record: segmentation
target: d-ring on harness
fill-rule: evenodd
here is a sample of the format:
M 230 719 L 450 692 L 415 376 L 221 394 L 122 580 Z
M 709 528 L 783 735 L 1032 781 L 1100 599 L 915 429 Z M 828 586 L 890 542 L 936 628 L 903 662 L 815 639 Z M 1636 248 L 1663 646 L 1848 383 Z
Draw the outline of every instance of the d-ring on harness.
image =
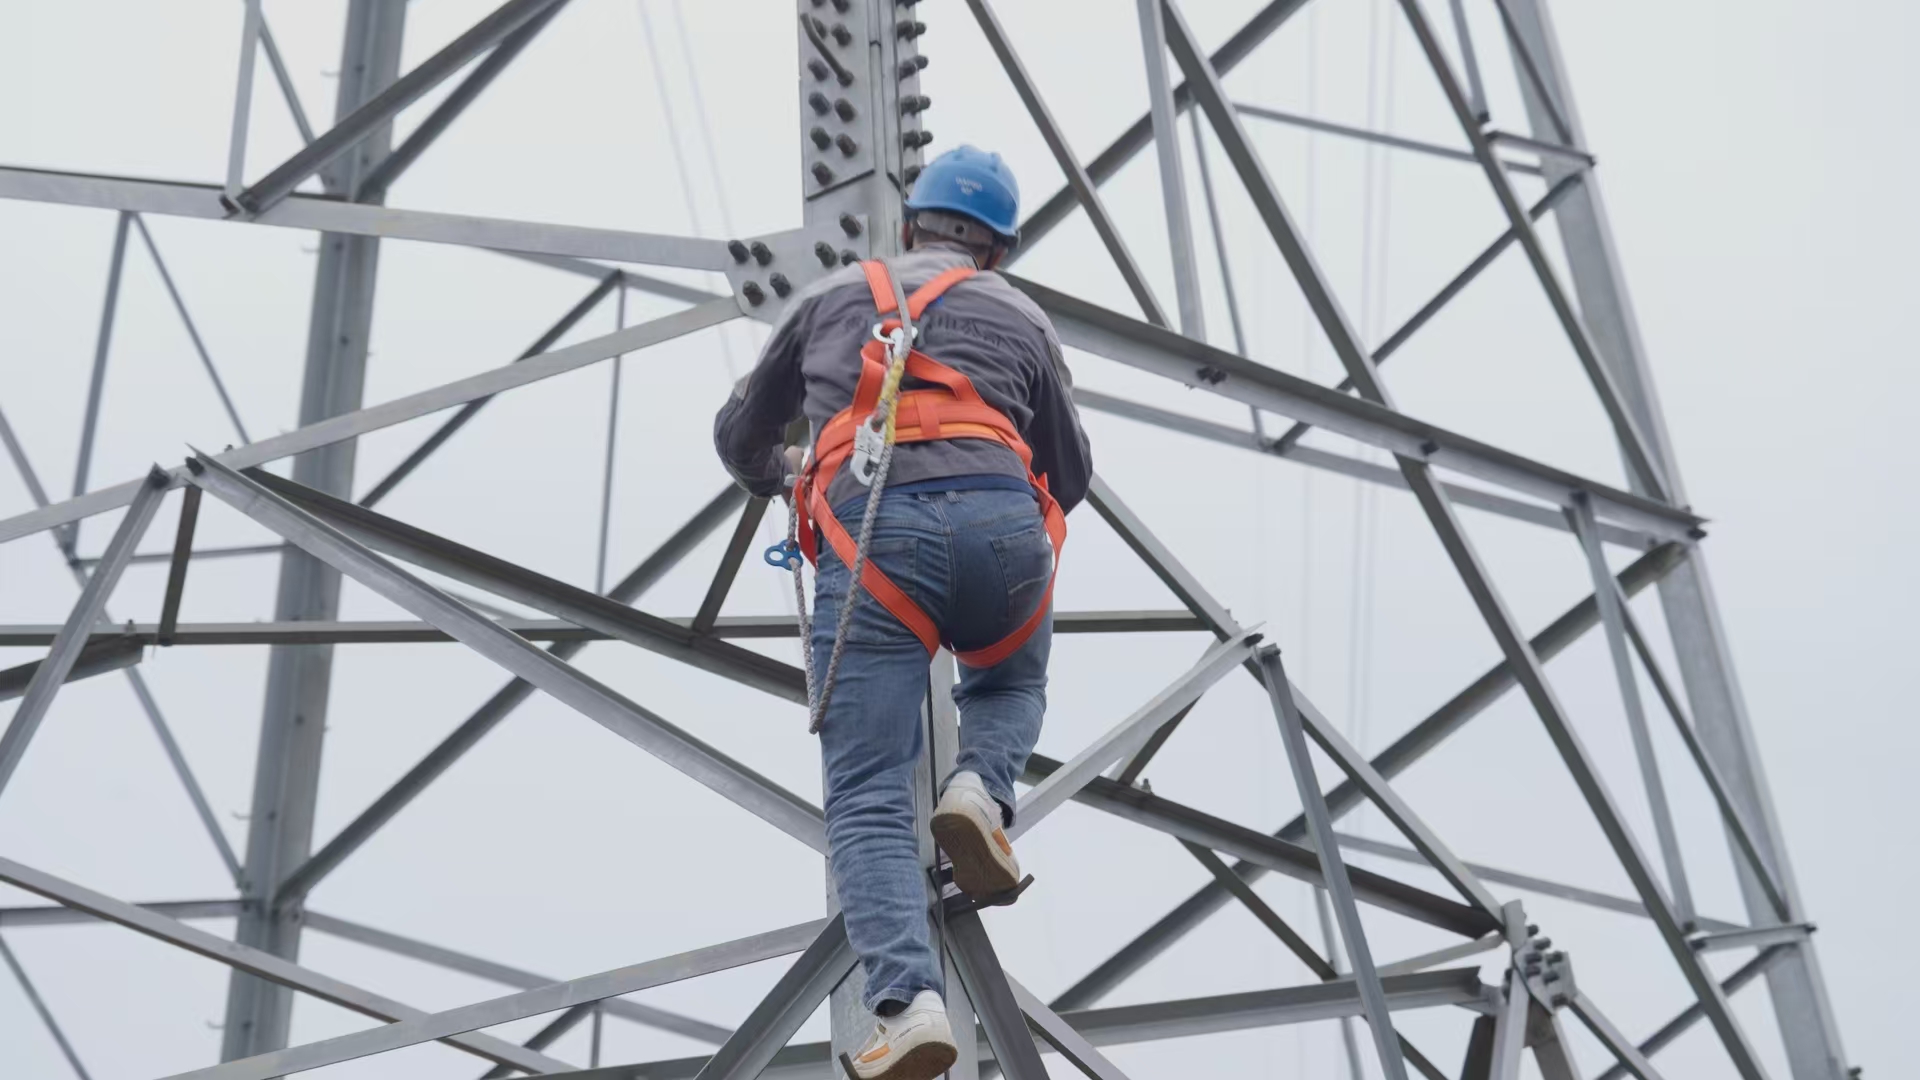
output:
M 866 557 L 877 508 L 895 445 L 960 438 L 985 439 L 1003 444 L 1021 460 L 1039 503 L 1052 548 L 1055 574 L 1066 535 L 1065 515 L 1049 491 L 1046 479 L 1032 474 L 1032 451 L 1010 419 L 983 399 L 966 376 L 914 348 L 915 322 L 946 290 L 977 273 L 971 266 L 948 269 L 905 298 L 881 261 L 862 263 L 881 320 L 861 352 L 862 371 L 852 403 L 824 425 L 795 484 L 793 537 L 808 561 L 817 563 L 815 527 L 855 577 L 842 613 L 826 678 L 814 695 L 810 730 L 817 732 L 825 713 L 849 622 L 848 617 L 862 587 L 912 632 L 932 655 L 943 643 L 938 629 L 922 609 Z M 1009 635 L 985 648 L 954 652 L 961 663 L 977 668 L 993 666 L 1019 650 L 1048 614 L 1053 576 L 1033 614 Z M 840 469 L 851 466 L 855 478 L 871 487 L 857 542 L 836 517 L 827 497 Z M 928 385 L 905 391 L 898 390 L 904 375 Z

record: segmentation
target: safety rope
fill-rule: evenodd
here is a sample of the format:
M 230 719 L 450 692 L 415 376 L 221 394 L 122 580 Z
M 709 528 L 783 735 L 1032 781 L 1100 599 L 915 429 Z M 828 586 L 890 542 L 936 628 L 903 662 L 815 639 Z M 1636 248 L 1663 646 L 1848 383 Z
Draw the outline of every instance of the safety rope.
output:
M 790 503 L 787 541 L 781 548 L 793 576 L 809 701 L 809 734 L 820 733 L 845 650 L 853 613 L 862 595 L 862 579 L 878 511 L 894 453 L 896 428 L 894 410 L 916 332 L 901 281 L 888 265 L 888 277 L 893 288 L 900 326 L 883 338 L 876 326 L 875 335 L 889 344 L 889 365 L 874 409 L 865 423 L 880 439 L 879 451 L 873 460 L 870 488 L 856 541 L 855 557 L 824 677 L 818 677 L 811 643 L 812 621 L 806 601 L 802 567 L 798 546 L 799 492 Z

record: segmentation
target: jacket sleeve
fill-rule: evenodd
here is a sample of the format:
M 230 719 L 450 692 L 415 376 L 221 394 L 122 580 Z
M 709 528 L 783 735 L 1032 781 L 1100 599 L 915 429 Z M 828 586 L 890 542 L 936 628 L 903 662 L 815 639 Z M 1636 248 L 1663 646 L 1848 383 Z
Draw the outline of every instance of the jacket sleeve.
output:
M 801 361 L 813 304 L 809 298 L 795 302 L 776 326 L 753 370 L 737 384 L 715 419 L 714 438 L 718 455 L 731 477 L 752 495 L 769 498 L 781 492 L 786 470 L 782 455 L 786 427 L 803 413 L 804 383 Z
M 1033 451 L 1033 472 L 1047 480 L 1049 490 L 1065 512 L 1069 512 L 1085 498 L 1093 473 L 1090 445 L 1071 397 L 1072 377 L 1065 363 L 1060 342 L 1050 324 L 1041 323 L 1045 352 L 1033 382 L 1031 400 L 1033 419 L 1027 441 Z

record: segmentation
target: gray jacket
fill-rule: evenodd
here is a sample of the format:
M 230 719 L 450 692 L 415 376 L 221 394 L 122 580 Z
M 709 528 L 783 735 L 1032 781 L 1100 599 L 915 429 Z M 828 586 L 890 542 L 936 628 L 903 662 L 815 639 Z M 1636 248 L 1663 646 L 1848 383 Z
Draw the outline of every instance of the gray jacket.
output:
M 1092 471 L 1089 445 L 1070 397 L 1071 382 L 1056 333 L 1038 305 L 995 273 L 985 272 L 955 286 L 921 316 L 918 348 L 968 377 L 984 399 L 1009 417 L 1033 450 L 1033 473 L 1046 478 L 1051 492 L 1068 511 L 1084 498 Z M 815 438 L 827 421 L 850 404 L 860 375 L 860 352 L 878 319 L 870 290 L 858 264 L 840 268 L 797 293 L 778 322 L 754 370 L 738 386 L 715 420 L 715 442 L 724 466 L 747 491 L 764 498 L 780 492 L 785 467 L 781 455 L 786 426 L 804 414 Z M 978 474 L 1026 476 L 1017 456 L 999 444 L 985 439 L 957 439 L 902 445 L 895 452 L 888 485 Z M 908 293 L 946 269 L 971 263 L 970 255 L 953 247 L 933 244 L 890 260 L 896 277 Z M 844 468 L 827 495 L 834 505 L 867 491 Z

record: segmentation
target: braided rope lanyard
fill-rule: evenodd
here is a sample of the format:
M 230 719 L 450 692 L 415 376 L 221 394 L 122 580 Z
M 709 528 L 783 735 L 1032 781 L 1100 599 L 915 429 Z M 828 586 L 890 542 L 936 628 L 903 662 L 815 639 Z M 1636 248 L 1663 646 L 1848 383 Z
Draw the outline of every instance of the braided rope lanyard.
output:
M 855 441 L 869 455 L 871 475 L 862 477 L 858 450 L 852 473 L 870 487 L 857 539 L 846 599 L 842 606 L 824 678 L 817 675 L 812 644 L 812 619 L 808 609 L 798 540 L 799 520 L 799 497 L 790 500 L 786 541 L 767 552 L 767 561 L 775 566 L 784 563 L 792 572 L 809 701 L 809 734 L 819 734 L 831 698 L 847 642 L 853 611 L 862 597 L 862 580 L 872 535 L 895 448 L 895 407 L 916 332 L 903 288 L 889 266 L 888 277 L 893 288 L 900 325 L 890 333 L 883 333 L 883 322 L 874 324 L 873 337 L 889 346 L 889 365 L 874 408 Z

